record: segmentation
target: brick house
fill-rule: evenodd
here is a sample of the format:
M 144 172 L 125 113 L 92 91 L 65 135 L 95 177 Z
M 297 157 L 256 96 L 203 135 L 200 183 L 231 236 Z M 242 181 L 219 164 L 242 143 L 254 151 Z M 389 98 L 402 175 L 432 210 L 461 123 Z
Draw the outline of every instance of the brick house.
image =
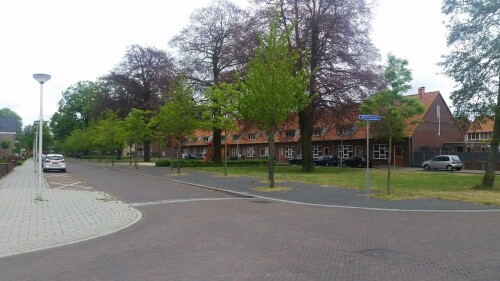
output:
M 8 151 L 4 151 L 4 149 L 0 149 L 0 157 L 6 157 L 11 155 L 15 145 L 16 135 L 17 120 L 14 118 L 0 118 L 0 142 L 5 141 L 9 141 L 10 143 L 10 147 L 6 150 Z
M 443 143 L 463 142 L 464 134 L 455 121 L 451 112 L 439 91 L 425 92 L 425 87 L 420 87 L 417 94 L 408 96 L 420 100 L 425 108 L 424 113 L 410 121 L 406 131 L 406 138 L 401 142 L 393 145 L 393 166 L 417 166 L 421 163 L 421 159 L 414 159 L 414 152 L 441 150 Z M 336 155 L 342 159 L 355 155 L 366 155 L 366 128 L 359 125 L 357 107 L 355 109 L 343 113 L 340 119 L 338 114 L 325 112 L 325 118 L 320 118 L 313 129 L 312 145 L 314 157 L 325 155 Z M 228 146 L 228 155 L 242 154 L 248 159 L 255 159 L 268 157 L 267 134 L 258 130 L 250 125 L 241 125 L 238 132 L 223 133 L 222 139 L 223 151 L 226 141 Z M 285 163 L 296 155 L 301 153 L 300 136 L 297 117 L 293 116 L 289 118 L 279 130 L 274 134 L 276 149 L 276 162 Z M 182 153 L 201 154 L 211 155 L 212 131 L 196 130 L 191 138 L 184 142 L 181 149 Z M 386 143 L 377 140 L 370 135 L 370 156 L 373 160 L 375 165 L 386 165 L 388 156 Z M 421 122 L 412 122 L 417 120 Z

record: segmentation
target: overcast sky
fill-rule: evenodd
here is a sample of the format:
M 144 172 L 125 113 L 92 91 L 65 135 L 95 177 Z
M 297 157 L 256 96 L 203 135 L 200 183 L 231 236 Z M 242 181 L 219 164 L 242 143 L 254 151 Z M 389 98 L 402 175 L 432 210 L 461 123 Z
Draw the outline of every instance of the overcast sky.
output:
M 3 1 L 0 6 L 0 108 L 10 108 L 22 117 L 24 126 L 39 118 L 40 84 L 31 77 L 35 73 L 48 73 L 53 77 L 44 86 L 44 119 L 49 120 L 53 113 L 57 111 L 57 103 L 61 98 L 64 90 L 82 80 L 94 81 L 99 77 L 107 73 L 121 61 L 128 45 L 136 44 L 169 50 L 168 41 L 189 23 L 189 16 L 195 9 L 207 6 L 210 0 L 191 0 L 173 1 L 147 0 L 138 1 L 126 0 L 114 1 L 92 0 L 79 1 L 47 0 L 20 0 L 16 1 Z M 385 62 L 387 52 L 408 60 L 413 74 L 412 89 L 409 93 L 416 93 L 418 87 L 425 86 L 427 90 L 439 90 L 446 98 L 453 88 L 453 81 L 440 74 L 441 70 L 436 64 L 446 51 L 444 19 L 440 12 L 441 0 L 378 0 L 379 5 L 374 11 L 375 19 L 373 23 L 373 41 L 380 50 Z M 246 6 L 247 0 L 232 1 Z

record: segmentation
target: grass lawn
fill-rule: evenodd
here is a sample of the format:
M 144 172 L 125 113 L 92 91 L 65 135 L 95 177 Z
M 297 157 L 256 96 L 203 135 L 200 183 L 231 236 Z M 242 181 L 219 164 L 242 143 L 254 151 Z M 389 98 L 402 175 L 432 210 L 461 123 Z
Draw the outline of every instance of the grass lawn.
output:
M 500 206 L 500 178 L 496 178 L 494 190 L 482 190 L 478 188 L 484 174 L 468 174 L 455 172 L 396 169 L 391 169 L 391 195 L 387 195 L 387 170 L 383 168 L 371 168 L 370 173 L 370 188 L 372 197 L 394 200 L 417 198 L 436 198 Z M 277 166 L 275 172 L 276 181 L 295 181 L 313 183 L 324 185 L 340 187 L 362 189 L 366 189 L 366 169 L 334 167 L 315 167 L 314 173 L 304 173 L 299 166 Z M 228 167 L 228 174 L 247 175 L 267 179 L 267 167 Z M 223 173 L 223 167 L 203 167 L 196 169 Z

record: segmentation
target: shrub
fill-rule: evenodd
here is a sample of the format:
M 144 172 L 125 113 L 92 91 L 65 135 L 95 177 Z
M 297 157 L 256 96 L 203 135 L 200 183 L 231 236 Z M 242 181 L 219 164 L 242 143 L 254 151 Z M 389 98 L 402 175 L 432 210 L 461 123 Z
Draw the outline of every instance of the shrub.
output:
M 268 165 L 268 160 L 264 159 L 258 160 L 228 160 L 228 167 L 235 167 L 256 166 L 263 166 Z M 218 165 L 210 161 L 192 160 L 180 160 L 181 167 L 210 167 L 221 166 L 223 165 Z M 167 159 L 163 160 L 159 160 L 155 161 L 155 167 L 170 167 L 170 164 L 177 168 L 177 160 L 170 160 Z

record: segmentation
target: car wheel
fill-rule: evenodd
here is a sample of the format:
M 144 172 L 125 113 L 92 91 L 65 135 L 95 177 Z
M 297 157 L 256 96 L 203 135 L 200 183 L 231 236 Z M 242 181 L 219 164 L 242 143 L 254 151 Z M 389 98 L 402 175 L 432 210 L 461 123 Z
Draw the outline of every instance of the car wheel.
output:
M 449 165 L 446 167 L 447 171 L 452 171 L 453 169 L 454 168 L 450 165 Z
M 358 167 L 361 168 L 363 167 L 362 163 L 358 163 Z
M 430 170 L 430 166 L 429 165 L 425 165 L 424 168 L 424 170 L 428 170 L 426 171 Z
M 342 162 L 342 167 L 346 167 L 348 165 L 344 162 Z

